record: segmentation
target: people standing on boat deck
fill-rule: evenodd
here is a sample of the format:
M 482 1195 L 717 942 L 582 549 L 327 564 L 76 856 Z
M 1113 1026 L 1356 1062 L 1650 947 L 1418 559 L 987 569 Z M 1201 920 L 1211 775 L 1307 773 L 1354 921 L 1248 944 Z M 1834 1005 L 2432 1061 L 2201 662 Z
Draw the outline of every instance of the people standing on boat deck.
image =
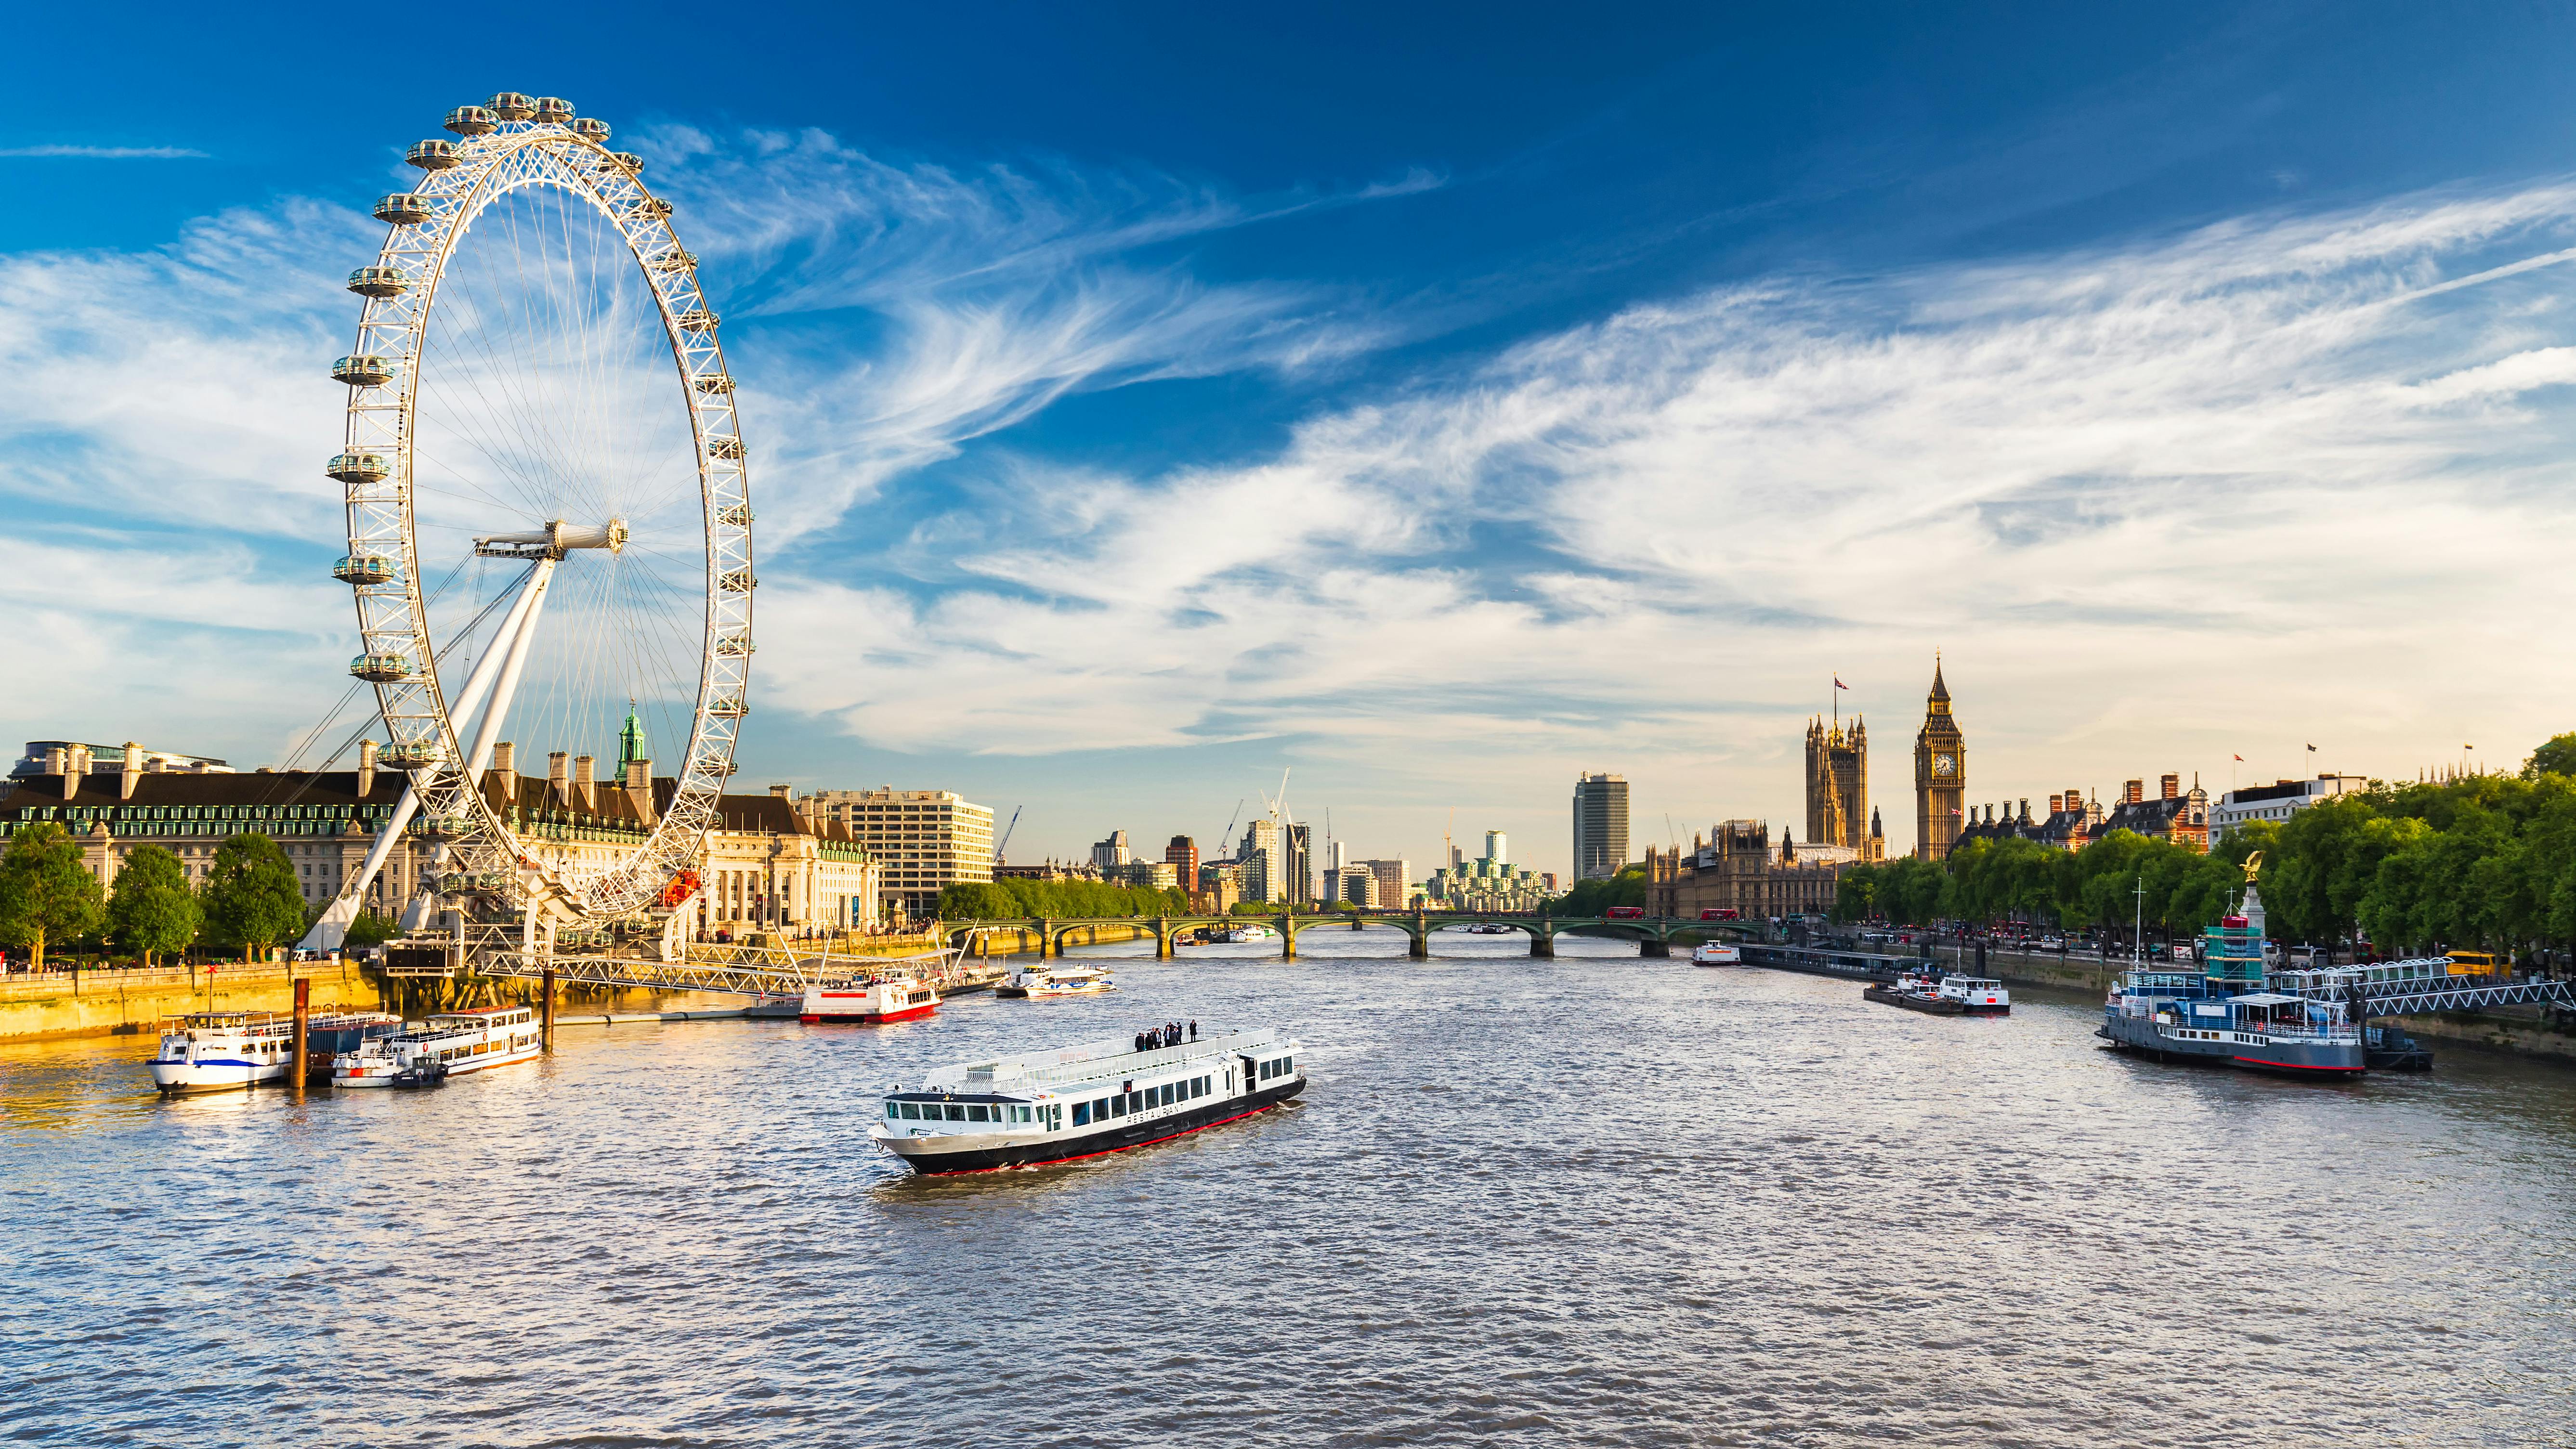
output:
M 1198 1039 L 1198 1025 L 1193 1018 L 1189 1023 L 1189 1039 L 1194 1042 Z

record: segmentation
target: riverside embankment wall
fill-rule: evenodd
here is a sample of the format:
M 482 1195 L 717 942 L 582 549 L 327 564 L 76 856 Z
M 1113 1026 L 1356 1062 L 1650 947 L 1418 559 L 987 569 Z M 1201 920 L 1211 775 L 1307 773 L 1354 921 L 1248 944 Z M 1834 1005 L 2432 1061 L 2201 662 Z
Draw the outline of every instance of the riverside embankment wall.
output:
M 125 1034 L 155 1035 L 161 1018 L 186 1012 L 212 1010 L 289 1011 L 296 979 L 311 981 L 311 1008 L 396 1011 L 415 1016 L 453 1001 L 446 983 L 384 982 L 370 969 L 353 961 L 265 965 L 229 964 L 16 974 L 0 977 L 0 1043 Z M 749 998 L 709 993 L 566 986 L 559 987 L 559 1003 L 568 1010 L 598 1013 L 709 1009 L 743 1007 Z M 934 937 L 868 937 L 833 944 L 834 956 L 907 954 L 934 948 Z M 505 1001 L 534 1001 L 540 983 L 518 978 L 474 982 L 474 995 Z
M 155 1032 L 162 1017 L 185 1012 L 209 1010 L 291 1010 L 294 980 L 311 981 L 310 1000 L 313 1009 L 380 1010 L 382 999 L 377 979 L 357 964 L 305 963 L 294 965 L 226 965 L 47 973 L 0 978 L 0 1042 Z

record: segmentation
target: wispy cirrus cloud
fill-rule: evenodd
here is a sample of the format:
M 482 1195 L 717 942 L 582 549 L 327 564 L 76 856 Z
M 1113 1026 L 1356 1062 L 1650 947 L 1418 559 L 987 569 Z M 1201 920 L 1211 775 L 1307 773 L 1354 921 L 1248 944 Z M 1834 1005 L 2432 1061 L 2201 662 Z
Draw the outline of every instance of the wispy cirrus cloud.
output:
M 210 159 L 209 153 L 191 148 L 160 146 L 139 147 L 57 144 L 0 148 L 0 158 L 62 158 L 122 160 L 131 159 Z
M 2550 185 L 2504 194 L 2423 197 L 2340 214 L 2256 216 L 2153 243 L 1861 278 L 1776 278 L 1651 304 L 1513 347 L 1479 367 L 1313 416 L 1277 456 L 1244 466 L 1126 478 L 1026 461 L 927 539 L 914 568 L 947 577 L 933 595 L 814 586 L 768 600 L 770 687 L 894 749 L 1019 751 L 1181 745 L 1268 731 L 1350 764 L 1400 753 L 1418 770 L 1557 772 L 1611 753 L 1697 775 L 1713 809 L 1753 788 L 1789 804 L 1784 757 L 1829 665 L 1911 712 L 1939 644 L 1979 692 L 1980 728 L 2012 732 L 2023 789 L 2128 750 L 2224 760 L 2220 742 L 2341 725 L 2360 750 L 2435 725 L 2483 678 L 2569 676 L 2576 650 L 2526 623 L 2575 603 L 2551 558 L 2576 516 L 2569 489 L 2570 278 L 2545 265 L 2576 233 L 2576 190 Z M 2576 702 L 2554 689 L 2513 724 L 2476 705 L 2488 728 L 2529 733 Z M 1007 697 L 1048 699 L 1043 720 L 989 705 Z M 1420 742 L 1464 737 L 1480 745 L 1455 759 Z

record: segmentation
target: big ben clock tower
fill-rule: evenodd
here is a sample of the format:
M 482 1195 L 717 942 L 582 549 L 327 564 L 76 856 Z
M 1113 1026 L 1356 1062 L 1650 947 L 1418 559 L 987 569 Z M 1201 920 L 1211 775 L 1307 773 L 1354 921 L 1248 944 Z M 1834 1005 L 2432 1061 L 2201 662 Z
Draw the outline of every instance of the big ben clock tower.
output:
M 1927 701 L 1927 714 L 1915 746 L 1916 856 L 1935 861 L 1945 859 L 1959 837 L 1964 822 L 1963 809 L 1965 775 L 1964 740 L 1951 712 L 1951 704 L 1937 656 L 1935 676 Z

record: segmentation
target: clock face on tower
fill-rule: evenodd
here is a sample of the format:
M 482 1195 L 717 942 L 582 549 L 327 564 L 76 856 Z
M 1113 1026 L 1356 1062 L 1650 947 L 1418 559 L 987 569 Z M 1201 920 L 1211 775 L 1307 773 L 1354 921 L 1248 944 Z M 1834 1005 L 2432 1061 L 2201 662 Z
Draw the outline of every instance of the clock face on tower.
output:
M 1940 777 L 1949 777 L 1956 774 L 1956 757 L 1948 753 L 1935 753 L 1932 758 L 1933 773 Z

